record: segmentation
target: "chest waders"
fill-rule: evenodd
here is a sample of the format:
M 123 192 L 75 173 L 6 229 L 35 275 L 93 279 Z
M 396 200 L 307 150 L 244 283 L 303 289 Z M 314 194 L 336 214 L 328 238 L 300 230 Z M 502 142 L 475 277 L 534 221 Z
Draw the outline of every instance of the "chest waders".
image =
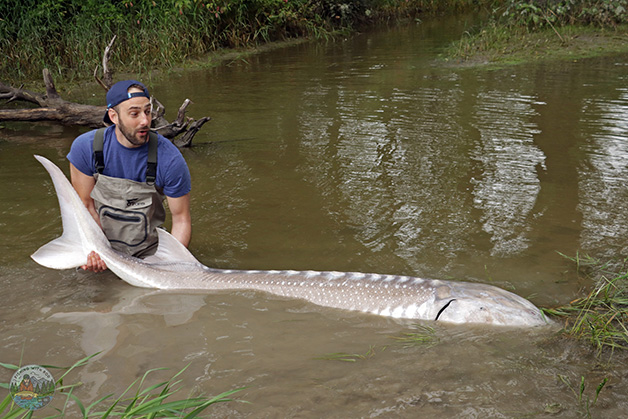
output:
M 149 132 L 148 157 L 145 183 L 102 175 L 104 164 L 103 144 L 105 127 L 96 131 L 93 146 L 93 150 L 97 173 L 93 174 L 96 182 L 90 196 L 93 200 L 103 229 L 113 248 L 121 252 L 138 257 L 147 256 L 156 253 L 158 241 L 157 228 L 163 224 L 166 215 L 163 203 L 165 196 L 155 186 L 157 162 L 157 150 L 158 144 L 157 133 Z

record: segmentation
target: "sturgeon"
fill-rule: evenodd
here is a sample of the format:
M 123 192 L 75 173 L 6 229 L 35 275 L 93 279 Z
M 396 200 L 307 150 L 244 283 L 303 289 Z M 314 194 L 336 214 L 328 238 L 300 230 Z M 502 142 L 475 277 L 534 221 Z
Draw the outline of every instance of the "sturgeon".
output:
M 69 269 L 84 265 L 90 252 L 96 251 L 114 274 L 131 285 L 138 287 L 171 290 L 255 290 L 283 297 L 305 300 L 317 305 L 339 309 L 359 311 L 392 318 L 434 320 L 452 323 L 473 323 L 508 326 L 538 326 L 548 324 L 546 317 L 534 304 L 515 294 L 494 286 L 477 283 L 425 279 L 407 276 L 385 275 L 370 273 L 279 270 L 245 270 L 215 269 L 202 265 L 185 247 L 163 229 L 159 229 L 159 244 L 156 254 L 145 259 L 130 257 L 114 250 L 101 229 L 86 208 L 62 171 L 48 159 L 35 155 L 36 159 L 41 163 L 51 176 L 59 202 L 63 228 L 62 235 L 39 248 L 31 257 L 39 264 L 52 269 Z

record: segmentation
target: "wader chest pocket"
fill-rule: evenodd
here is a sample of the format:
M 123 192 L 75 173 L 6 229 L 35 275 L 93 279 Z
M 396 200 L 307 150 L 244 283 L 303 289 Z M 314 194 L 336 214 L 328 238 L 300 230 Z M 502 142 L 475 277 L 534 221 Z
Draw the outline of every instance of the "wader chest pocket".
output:
M 90 195 L 94 202 L 102 228 L 113 249 L 126 254 L 140 257 L 153 253 L 157 249 L 158 239 L 157 227 L 163 224 L 165 220 L 165 210 L 162 203 L 164 196 L 157 190 L 155 186 L 127 179 L 111 177 L 95 173 L 96 183 Z
M 109 240 L 115 248 L 115 243 L 119 243 L 128 246 L 133 247 L 138 246 L 145 242 L 148 237 L 149 231 L 149 221 L 147 216 L 144 212 L 124 210 L 108 206 L 103 206 L 99 209 L 101 225 Z

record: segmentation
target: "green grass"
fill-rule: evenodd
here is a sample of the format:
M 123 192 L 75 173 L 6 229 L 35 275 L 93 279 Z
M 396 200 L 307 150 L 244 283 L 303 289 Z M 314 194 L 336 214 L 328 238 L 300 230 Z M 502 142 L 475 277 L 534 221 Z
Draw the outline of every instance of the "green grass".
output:
M 48 68 L 53 75 L 68 82 L 90 79 L 100 62 L 105 48 L 114 35 L 118 37 L 111 54 L 110 65 L 116 72 L 138 74 L 184 66 L 189 59 L 198 60 L 210 53 L 226 49 L 251 48 L 272 42 L 306 38 L 326 39 L 337 34 L 346 34 L 360 27 L 438 13 L 451 14 L 477 7 L 477 0 L 359 0 L 348 2 L 334 2 L 326 0 L 166 0 L 159 1 L 145 0 L 106 2 L 95 0 L 3 0 L 0 4 L 0 76 L 5 83 L 15 84 L 40 78 L 43 68 Z
M 437 344 L 439 340 L 433 328 L 425 325 L 416 324 L 412 327 L 417 331 L 403 333 L 399 336 L 392 336 L 390 337 L 405 347 L 422 346 L 431 347 Z
M 566 1 L 524 0 L 504 0 L 494 2 L 488 13 L 488 18 L 485 24 L 477 29 L 466 32 L 462 38 L 450 46 L 443 54 L 444 60 L 460 65 L 481 65 L 500 66 L 537 60 L 556 59 L 577 59 L 628 51 L 628 0 L 574 0 Z
M 242 388 L 224 392 L 214 397 L 201 396 L 172 400 L 182 389 L 179 377 L 188 367 L 182 369 L 167 380 L 151 386 L 145 387 L 148 376 L 152 373 L 165 368 L 159 368 L 150 370 L 127 387 L 125 391 L 115 399 L 113 394 L 106 395 L 86 406 L 73 392 L 80 384 L 63 385 L 63 382 L 68 373 L 77 368 L 86 365 L 90 359 L 98 354 L 94 354 L 79 361 L 70 367 L 42 366 L 51 369 L 62 369 L 66 370 L 56 382 L 56 397 L 61 396 L 66 398 L 62 409 L 57 409 L 56 413 L 46 417 L 46 419 L 71 417 L 92 418 L 148 418 L 174 417 L 191 419 L 196 417 L 212 405 L 217 403 L 233 401 L 232 396 Z M 33 412 L 14 405 L 10 393 L 0 404 L 0 415 L 5 419 L 32 418 Z M 0 363 L 2 367 L 12 370 L 18 370 L 18 366 L 12 364 Z M 79 412 L 68 410 L 71 400 L 75 403 Z M 0 387 L 9 389 L 9 385 L 2 383 Z
M 169 0 L 157 2 L 146 0 L 115 2 L 100 2 L 92 0 L 51 0 L 27 1 L 23 4 L 14 0 L 8 0 L 8 4 L 0 6 L 0 55 L 7 58 L 0 61 L 0 70 L 4 82 L 39 77 L 43 68 L 49 68 L 52 73 L 68 79 L 89 77 L 100 62 L 104 49 L 115 34 L 118 38 L 112 50 L 111 65 L 120 71 L 141 74 L 155 68 L 163 69 L 178 65 L 192 57 L 200 57 L 209 52 L 225 48 L 240 48 L 293 37 L 323 35 L 334 29 L 328 19 L 318 19 L 306 0 L 286 2 L 271 0 L 237 0 L 225 1 Z
M 605 378 L 597 385 L 593 398 L 585 394 L 586 384 L 583 375 L 580 380 L 579 386 L 575 386 L 567 376 L 562 375 L 558 375 L 559 380 L 570 389 L 577 401 L 578 407 L 583 416 L 589 418 L 591 417 L 591 408 L 596 405 L 601 391 L 607 383 L 609 379 Z
M 419 324 L 415 324 L 410 327 L 416 331 L 404 332 L 396 336 L 388 337 L 405 348 L 418 346 L 431 347 L 437 344 L 439 340 L 433 328 L 429 326 Z M 387 346 L 379 348 L 371 345 L 368 350 L 364 354 L 358 353 L 337 352 L 321 355 L 313 358 L 319 360 L 326 360 L 346 362 L 355 362 L 369 359 L 386 350 Z
M 576 265 L 580 272 L 584 272 L 594 285 L 592 290 L 585 297 L 577 299 L 565 305 L 550 309 L 544 309 L 546 314 L 559 318 L 564 322 L 562 331 L 564 335 L 590 343 L 596 349 L 598 354 L 607 353 L 611 355 L 616 350 L 628 350 L 628 297 L 628 273 L 626 267 L 626 260 L 615 263 L 597 261 L 589 257 L 578 256 L 570 258 Z
M 354 353 L 338 352 L 326 354 L 313 358 L 319 360 L 329 360 L 347 362 L 355 362 L 359 360 L 365 360 L 373 357 L 378 352 L 374 346 L 370 346 L 368 351 L 364 354 Z M 385 350 L 385 347 L 379 350 L 380 351 Z
M 506 26 L 492 21 L 480 30 L 475 32 L 466 32 L 459 41 L 451 44 L 441 55 L 442 60 L 450 64 L 461 66 L 499 66 L 546 60 L 573 60 L 609 54 L 628 52 L 628 25 L 624 24 L 609 28 L 570 25 L 561 27 L 547 27 L 532 31 L 525 27 L 517 26 Z

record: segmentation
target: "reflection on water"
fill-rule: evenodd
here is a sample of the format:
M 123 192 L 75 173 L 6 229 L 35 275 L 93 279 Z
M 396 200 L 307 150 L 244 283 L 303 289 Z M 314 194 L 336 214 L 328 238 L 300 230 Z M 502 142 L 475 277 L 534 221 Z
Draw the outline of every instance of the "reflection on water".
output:
M 112 351 L 117 349 L 116 353 L 127 358 L 140 357 L 144 355 L 151 356 L 151 350 L 138 343 L 128 343 L 129 334 L 136 336 L 152 328 L 148 325 L 143 325 L 133 320 L 133 315 L 151 316 L 153 322 L 157 322 L 167 328 L 186 324 L 199 309 L 204 306 L 203 296 L 187 295 L 183 296 L 164 292 L 136 288 L 124 289 L 124 294 L 119 296 L 112 295 L 111 301 L 116 301 L 113 307 L 107 302 L 93 306 L 90 311 L 68 312 L 62 311 L 51 314 L 45 321 L 49 322 L 79 326 L 82 330 L 76 333 L 77 340 L 85 354 L 98 354 L 93 361 L 109 356 L 113 356 Z M 83 381 L 89 384 L 89 399 L 97 399 L 103 392 L 101 387 L 109 376 L 100 370 L 88 366 L 82 373 Z
M 432 257 L 446 260 L 468 245 L 465 238 L 473 227 L 465 210 L 465 197 L 457 189 L 468 164 L 464 155 L 460 155 L 465 136 L 463 129 L 454 123 L 460 92 L 430 87 L 422 87 L 410 90 L 392 89 L 388 92 L 368 92 L 364 94 L 340 94 L 335 88 L 306 95 L 300 114 L 304 139 L 300 143 L 307 161 L 303 164 L 306 178 L 333 197 L 326 202 L 329 212 L 336 214 L 342 222 L 355 227 L 356 233 L 353 237 L 374 254 L 384 251 L 391 252 L 403 260 L 415 272 L 420 271 L 419 267 Z
M 587 100 L 583 109 L 584 123 L 591 134 L 587 146 L 588 161 L 584 162 L 581 172 L 581 190 L 580 209 L 583 214 L 583 227 L 581 237 L 583 247 L 593 249 L 611 258 L 618 250 L 622 256 L 628 255 L 628 215 L 625 210 L 628 197 L 628 88 L 617 88 L 617 98 L 609 99 L 595 99 Z
M 490 255 L 505 256 L 522 252 L 529 246 L 528 233 L 530 229 L 530 220 L 536 199 L 541 187 L 537 174 L 540 166 L 544 169 L 544 154 L 534 143 L 534 135 L 540 134 L 538 127 L 531 121 L 536 112 L 532 106 L 535 102 L 534 98 L 515 93 L 500 91 L 489 91 L 478 95 L 478 103 L 474 115 L 476 119 L 474 125 L 480 134 L 479 142 L 471 154 L 471 158 L 479 163 L 478 178 L 472 179 L 474 200 L 474 206 L 482 212 L 481 219 L 483 230 L 491 236 L 492 247 Z
M 541 63 L 498 70 L 443 68 L 433 60 L 441 47 L 467 29 L 462 19 L 390 29 L 327 43 L 302 44 L 205 70 L 176 73 L 151 88 L 168 109 L 177 109 L 184 97 L 193 99 L 195 116 L 211 115 L 212 119 L 196 137 L 196 147 L 183 151 L 193 175 L 192 199 L 194 235 L 190 250 L 207 266 L 262 269 L 311 269 L 373 272 L 493 282 L 545 306 L 563 303 L 578 297 L 590 284 L 556 253 L 588 252 L 597 257 L 628 256 L 626 217 L 628 168 L 628 90 L 625 85 L 627 56 L 572 62 Z M 514 331 L 434 324 L 434 345 L 401 345 L 395 338 L 417 329 L 412 323 L 333 310 L 250 292 L 208 294 L 168 293 L 134 289 L 110 275 L 87 275 L 70 270 L 58 272 L 36 266 L 27 256 L 60 232 L 57 206 L 48 176 L 31 155 L 44 154 L 67 171 L 66 154 L 79 129 L 29 124 L 7 125 L 0 133 L 0 269 L 5 306 L 0 319 L 0 361 L 68 365 L 99 350 L 101 354 L 73 377 L 86 383 L 76 394 L 87 399 L 121 391 L 150 368 L 171 367 L 159 377 L 169 377 L 190 363 L 182 377 L 184 389 L 212 394 L 246 385 L 239 397 L 253 404 L 226 403 L 211 412 L 218 417 L 529 417 L 558 412 L 556 417 L 573 417 L 583 412 L 570 389 L 557 376 L 564 375 L 578 386 L 583 376 L 590 390 L 609 377 L 594 412 L 606 417 L 620 417 L 628 406 L 627 372 L 618 354 L 615 369 L 598 367 L 585 345 L 566 342 L 543 330 Z M 356 362 L 322 361 L 320 356 L 340 352 L 356 355 Z

